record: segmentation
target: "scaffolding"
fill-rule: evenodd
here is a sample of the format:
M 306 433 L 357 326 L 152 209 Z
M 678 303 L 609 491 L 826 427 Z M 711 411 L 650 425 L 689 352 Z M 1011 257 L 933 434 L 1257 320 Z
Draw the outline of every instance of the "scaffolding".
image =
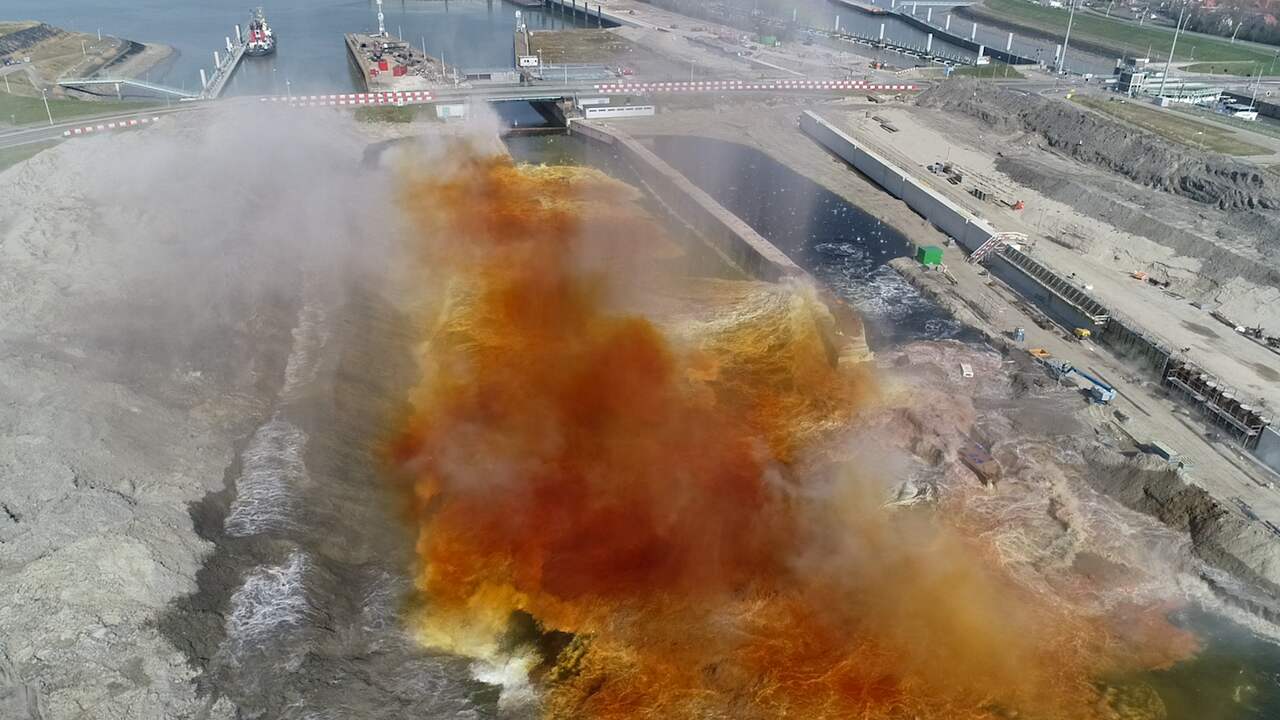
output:
M 1165 367 L 1162 377 L 1163 384 L 1175 390 L 1200 408 L 1212 424 L 1225 430 L 1239 441 L 1246 448 L 1254 448 L 1263 429 L 1270 424 L 1270 419 L 1262 415 L 1256 408 L 1241 401 L 1233 389 L 1207 374 L 1194 364 L 1178 358 L 1170 358 Z

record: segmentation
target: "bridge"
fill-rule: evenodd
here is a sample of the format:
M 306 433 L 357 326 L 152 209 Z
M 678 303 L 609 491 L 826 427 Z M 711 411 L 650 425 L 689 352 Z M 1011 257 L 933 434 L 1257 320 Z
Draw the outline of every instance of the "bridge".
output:
M 175 97 L 181 100 L 218 99 L 243 58 L 247 47 L 247 42 L 242 34 L 240 25 L 235 25 L 235 42 L 229 36 L 224 39 L 226 52 L 225 57 L 218 51 L 213 51 L 214 67 L 212 78 L 208 76 L 204 68 L 200 68 L 201 88 L 199 93 L 134 78 L 114 77 L 65 78 L 57 81 L 58 86 L 73 88 L 89 88 L 99 86 L 114 86 L 117 97 L 121 98 L 121 87 L 128 87 L 143 90 L 157 95 Z
M 626 96 L 644 96 L 667 94 L 777 93 L 820 94 L 863 92 L 908 92 L 918 90 L 918 86 L 908 83 L 875 83 L 859 80 L 816 80 L 779 79 L 775 80 L 707 80 L 699 81 L 580 83 L 536 85 L 463 87 L 419 91 L 275 96 L 258 97 L 259 102 L 281 104 L 298 107 L 341 106 L 399 106 L 415 104 L 461 102 L 471 100 L 494 102 L 522 101 L 531 102 L 548 102 L 583 96 L 621 95 Z
M 130 87 L 144 90 L 161 95 L 173 96 L 183 99 L 193 99 L 201 97 L 201 93 L 195 93 L 181 89 L 133 78 L 119 77 L 91 77 L 89 78 L 67 78 L 58 80 L 57 84 L 64 87 L 79 88 L 101 86 L 113 86 L 119 99 L 121 94 L 120 87 Z
M 551 102 L 583 96 L 651 96 L 665 94 L 703 94 L 750 93 L 775 95 L 779 93 L 824 95 L 865 92 L 908 92 L 918 90 L 918 85 L 903 83 L 875 83 L 859 80 L 823 80 L 778 79 L 774 80 L 716 80 L 656 82 L 593 82 L 549 83 L 542 85 L 488 85 L 437 89 L 429 91 L 244 97 L 214 101 L 186 96 L 187 102 L 135 112 L 119 113 L 105 107 L 103 115 L 83 117 L 46 126 L 26 127 L 0 133 L 0 149 L 149 125 L 164 115 L 205 110 L 223 103 L 263 103 L 297 108 L 403 106 L 423 104 L 476 101 L 495 102 Z M 91 84 L 114 84 L 116 78 L 91 79 Z M 63 81 L 73 85 L 76 79 Z

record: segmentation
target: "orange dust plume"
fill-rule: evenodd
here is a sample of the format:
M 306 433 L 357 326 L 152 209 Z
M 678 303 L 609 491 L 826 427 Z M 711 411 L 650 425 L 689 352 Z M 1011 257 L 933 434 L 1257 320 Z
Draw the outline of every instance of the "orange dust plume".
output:
M 916 510 L 884 510 L 875 477 L 894 470 L 884 450 L 837 442 L 877 397 L 867 364 L 838 362 L 830 341 L 831 314 L 804 284 L 705 278 L 679 269 L 693 264 L 640 207 L 635 191 L 592 170 L 516 167 L 506 160 L 457 151 L 429 175 L 412 173 L 403 195 L 427 297 L 421 385 L 410 393 L 413 409 L 387 452 L 409 498 L 408 516 L 419 532 L 415 628 L 425 644 L 515 668 L 538 688 L 539 712 L 554 718 L 859 718 L 1104 717 L 1092 678 L 1120 668 L 1117 637 L 1099 620 L 1023 589 L 1002 573 L 986 549 Z

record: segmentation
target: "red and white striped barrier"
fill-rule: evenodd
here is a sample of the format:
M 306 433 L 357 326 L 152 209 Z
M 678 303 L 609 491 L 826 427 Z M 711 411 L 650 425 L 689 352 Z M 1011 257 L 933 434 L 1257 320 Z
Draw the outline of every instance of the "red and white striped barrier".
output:
M 753 91 L 819 90 L 851 90 L 856 91 L 877 90 L 915 91 L 918 87 L 912 84 L 880 84 L 857 80 L 812 81 L 806 80 L 777 80 L 764 82 L 726 81 L 699 81 L 601 84 L 595 86 L 595 91 L 603 93 L 619 93 L 642 94 L 662 92 L 698 92 Z
M 360 93 L 317 95 L 271 96 L 258 98 L 262 102 L 283 103 L 296 107 L 368 106 L 373 105 L 400 105 L 424 103 L 434 101 L 434 96 L 429 91 L 411 91 L 405 92 Z
M 136 118 L 74 128 L 64 131 L 63 136 L 70 137 L 131 127 L 153 123 L 159 120 L 159 116 Z

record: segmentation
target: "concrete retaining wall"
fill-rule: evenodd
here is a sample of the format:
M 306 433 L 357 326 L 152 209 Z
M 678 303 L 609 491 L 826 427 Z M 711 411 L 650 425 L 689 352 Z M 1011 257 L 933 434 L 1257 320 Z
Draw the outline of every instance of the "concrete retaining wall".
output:
M 647 148 L 623 133 L 572 118 L 569 127 L 571 133 L 611 146 L 628 162 L 650 191 L 672 212 L 690 226 L 710 244 L 714 250 L 750 276 L 770 281 L 776 281 L 789 276 L 799 276 L 807 274 L 775 246 L 740 219 L 734 215 Z
M 594 9 L 590 7 L 588 0 L 580 0 L 575 4 L 569 0 L 543 0 L 542 7 L 548 10 L 564 14 L 573 13 L 576 19 L 585 19 L 587 27 L 595 27 L 598 19 L 602 21 L 603 26 L 607 28 L 623 26 L 639 27 L 639 24 L 609 12 L 605 12 L 597 3 Z
M 1273 427 L 1263 429 L 1254 453 L 1262 463 L 1273 470 L 1280 472 L 1280 431 Z
M 850 306 L 789 259 L 783 252 L 647 148 L 626 134 L 601 123 L 594 123 L 574 118 L 569 123 L 570 133 L 610 147 L 630 166 L 644 186 L 675 219 L 690 226 L 715 253 L 750 277 L 775 282 L 787 278 L 803 279 L 817 289 L 820 298 L 831 314 L 832 344 L 828 346 L 831 360 L 840 364 L 865 362 L 872 357 L 860 317 Z
M 913 210 L 972 252 L 997 233 L 991 225 L 916 180 L 911 174 L 875 152 L 861 145 L 848 135 L 812 112 L 806 111 L 800 118 L 801 130 L 874 181 L 892 195 L 902 200 Z
M 1012 65 L 1036 65 L 1036 60 L 997 48 L 990 47 L 932 25 L 904 10 L 895 10 L 894 15 L 900 20 L 926 33 L 931 33 L 939 40 L 944 40 L 953 45 L 964 48 L 976 54 L 982 49 L 985 56 Z M 903 5 L 910 5 L 908 1 Z

